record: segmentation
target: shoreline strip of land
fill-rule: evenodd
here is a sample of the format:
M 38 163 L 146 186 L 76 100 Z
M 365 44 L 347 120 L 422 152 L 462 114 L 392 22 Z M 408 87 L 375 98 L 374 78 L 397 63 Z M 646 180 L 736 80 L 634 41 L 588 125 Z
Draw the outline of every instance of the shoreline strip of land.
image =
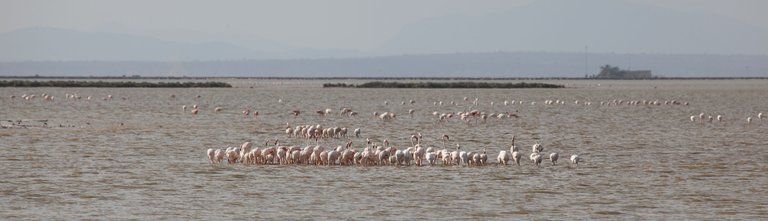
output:
M 147 82 L 125 81 L 75 81 L 71 80 L 67 81 L 56 81 L 52 80 L 48 81 L 26 80 L 0 80 L 0 87 L 96 87 L 119 88 L 130 88 L 134 87 L 139 88 L 231 88 L 232 85 L 222 82 Z

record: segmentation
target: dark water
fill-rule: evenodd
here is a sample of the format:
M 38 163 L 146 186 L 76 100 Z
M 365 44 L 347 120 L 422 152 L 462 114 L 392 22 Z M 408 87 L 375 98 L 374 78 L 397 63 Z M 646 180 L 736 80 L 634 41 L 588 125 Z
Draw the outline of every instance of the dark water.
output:
M 461 90 L 440 89 L 322 89 L 319 81 L 232 81 L 236 89 L 105 89 L 83 88 L 0 88 L 0 119 L 6 128 L 0 130 L 0 219 L 261 219 L 317 220 L 322 219 L 377 219 L 392 220 L 437 219 L 481 219 L 498 220 L 521 219 L 594 219 L 615 220 L 638 219 L 731 219 L 756 220 L 768 218 L 768 138 L 768 119 L 757 120 L 757 112 L 768 113 L 768 81 L 564 81 L 568 89 Z M 257 143 L 279 137 L 282 144 L 305 146 L 308 141 L 283 135 L 286 122 L 292 126 L 306 124 L 363 129 L 362 138 L 352 138 L 358 151 L 365 145 L 364 138 L 387 139 L 395 146 L 410 146 L 409 135 L 421 131 L 425 145 L 442 148 L 441 134 L 447 134 L 469 152 L 486 148 L 493 164 L 500 149 L 508 150 L 513 134 L 526 160 L 533 142 L 542 141 L 546 153 L 559 152 L 562 158 L 555 167 L 546 162 L 537 168 L 527 161 L 520 166 L 360 167 L 210 165 L 205 150 L 239 145 L 248 140 Z M 520 119 L 490 119 L 485 123 L 462 124 L 456 117 L 446 124 L 437 124 L 432 112 L 455 112 L 475 109 L 490 113 L 519 111 Z M 329 108 L 336 111 L 347 106 L 360 114 L 356 117 L 318 116 L 313 111 Z M 599 105 L 614 100 L 660 101 L 662 105 Z M 723 116 L 724 122 L 689 122 L 690 115 Z M 382 123 L 371 114 L 386 111 L 399 113 L 395 121 Z M 182 105 L 201 105 L 198 116 L 182 111 Z M 580 155 L 583 160 L 579 167 L 566 162 L 571 153 Z M 319 141 L 324 146 L 344 145 L 344 138 Z M 240 112 L 247 107 L 260 113 L 258 117 L 244 117 Z M 545 105 L 544 100 L 564 100 L 566 105 Z M 65 94 L 80 94 L 81 100 L 65 100 Z M 38 96 L 29 102 L 20 98 L 24 93 Z M 55 96 L 54 101 L 43 101 L 42 92 Z M 662 102 L 674 100 L 690 105 L 666 105 Z M 503 105 L 503 101 L 522 100 L 523 104 Z M 304 111 L 297 118 L 289 113 L 295 109 Z M 6 120 L 22 120 L 21 127 Z M 412 118 L 407 115 L 409 108 L 417 112 Z M 476 97 L 480 105 L 469 107 Z M 225 108 L 219 113 L 213 111 L 215 107 Z M 113 94 L 113 100 L 101 99 Z M 444 106 L 432 105 L 443 100 Z

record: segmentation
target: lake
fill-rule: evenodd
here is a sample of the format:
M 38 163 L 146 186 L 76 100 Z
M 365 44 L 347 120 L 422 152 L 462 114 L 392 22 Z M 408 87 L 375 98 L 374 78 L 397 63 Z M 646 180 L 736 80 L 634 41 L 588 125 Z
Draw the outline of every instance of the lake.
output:
M 740 80 L 534 81 L 567 85 L 565 89 L 381 89 L 321 88 L 322 83 L 362 83 L 358 80 L 282 80 L 218 79 L 233 84 L 233 88 L 0 88 L 0 161 L 0 219 L 150 219 L 365 220 L 470 219 L 477 220 L 544 219 L 567 220 L 612 220 L 645 219 L 694 220 L 717 219 L 759 220 L 768 217 L 768 119 L 757 119 L 757 112 L 768 113 L 768 80 Z M 248 140 L 262 147 L 267 139 L 279 139 L 282 145 L 337 147 L 346 143 L 348 138 L 313 140 L 285 136 L 286 125 L 319 125 L 362 130 L 361 137 L 349 136 L 358 151 L 366 147 L 366 138 L 379 142 L 385 139 L 397 147 L 411 146 L 410 136 L 418 132 L 423 134 L 422 145 L 443 149 L 442 134 L 450 135 L 447 149 L 460 144 L 463 150 L 478 152 L 486 147 L 490 166 L 340 166 L 209 164 L 205 150 L 240 145 Z M 451 113 L 473 110 L 491 113 L 517 112 L 519 117 L 462 122 L 457 116 L 441 124 L 432 112 Z M 524 157 L 521 165 L 496 165 L 499 150 L 508 150 L 513 136 Z M 561 159 L 554 167 L 548 160 L 536 167 L 528 159 L 533 143 L 542 142 L 545 157 L 556 151 Z M 384 123 L 371 113 L 396 112 L 396 119 Z M 353 117 L 337 115 L 341 107 L 348 107 L 359 114 Z M 583 159 L 578 166 L 570 163 L 567 158 L 576 153 Z M 246 108 L 260 113 L 255 117 L 241 114 Z M 323 118 L 314 111 L 327 109 L 334 111 Z M 200 112 L 193 116 L 188 110 L 197 103 Z M 56 97 L 51 101 L 42 100 L 43 93 Z M 560 100 L 565 104 L 544 104 L 548 100 Z M 35 94 L 36 98 L 24 101 L 21 96 Z M 707 117 L 723 116 L 722 123 Z M 69 93 L 82 99 L 66 99 Z M 291 111 L 303 111 L 296 118 Z

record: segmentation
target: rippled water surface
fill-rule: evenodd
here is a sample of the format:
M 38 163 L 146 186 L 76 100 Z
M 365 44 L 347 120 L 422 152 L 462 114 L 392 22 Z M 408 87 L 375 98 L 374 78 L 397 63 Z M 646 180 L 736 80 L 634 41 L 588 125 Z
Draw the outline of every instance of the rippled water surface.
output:
M 768 113 L 768 80 L 682 81 L 549 81 L 568 85 L 567 89 L 321 89 L 323 81 L 257 80 L 227 80 L 237 87 L 222 89 L 54 88 L 0 88 L 0 121 L 6 128 L 0 129 L 0 219 L 161 219 L 281 219 L 296 220 L 383 219 L 387 220 L 444 219 L 479 219 L 498 220 L 521 219 L 594 219 L 615 220 L 638 219 L 733 219 L 756 220 L 768 218 L 768 119 L 757 120 L 757 112 Z M 282 144 L 304 146 L 308 141 L 284 136 L 285 123 L 292 125 L 315 124 L 363 129 L 361 138 L 351 138 L 359 151 L 365 144 L 365 137 L 378 141 L 388 139 L 394 146 L 407 146 L 411 133 L 422 132 L 424 145 L 442 148 L 441 134 L 451 135 L 450 147 L 459 142 L 464 150 L 479 152 L 486 147 L 492 166 L 401 167 L 277 166 L 209 165 L 205 150 L 239 145 L 248 140 L 261 144 L 269 138 L 279 138 Z M 526 161 L 520 166 L 496 166 L 498 150 L 507 149 L 514 134 L 525 157 L 535 141 L 543 142 L 545 153 L 560 152 L 561 159 L 555 167 L 547 162 L 537 167 Z M 457 117 L 440 125 L 432 112 L 455 112 L 475 109 L 490 113 L 518 111 L 520 118 L 461 123 Z M 599 105 L 616 100 L 679 101 L 690 105 Z M 348 106 L 360 114 L 356 117 L 319 116 L 313 112 L 329 108 L 335 111 Z M 690 122 L 690 115 L 724 116 L 724 122 Z M 372 117 L 372 112 L 397 112 L 395 121 L 383 123 Z M 584 161 L 577 167 L 566 161 L 571 154 L 579 154 Z M 324 146 L 344 145 L 344 138 L 319 141 Z M 201 107 L 198 116 L 182 111 L 182 105 Z M 259 117 L 244 117 L 241 113 L 246 107 L 259 112 Z M 564 100 L 566 105 L 544 105 L 545 100 Z M 38 98 L 28 102 L 20 98 L 24 94 L 37 94 Z M 74 101 L 65 99 L 66 94 L 78 94 L 84 98 Z M 55 96 L 54 102 L 40 99 L 42 92 Z M 289 113 L 293 110 L 304 111 L 297 118 Z M 476 97 L 480 106 L 468 107 Z M 503 101 L 524 101 L 505 106 Z M 412 118 L 407 115 L 409 109 L 416 110 Z M 215 107 L 225 108 L 219 113 L 213 111 Z M 101 99 L 113 94 L 113 100 Z

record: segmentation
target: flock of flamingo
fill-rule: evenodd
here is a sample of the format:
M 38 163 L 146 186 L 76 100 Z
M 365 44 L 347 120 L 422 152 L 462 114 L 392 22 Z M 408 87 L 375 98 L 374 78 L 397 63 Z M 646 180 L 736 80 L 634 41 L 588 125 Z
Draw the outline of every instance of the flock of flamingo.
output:
M 690 116 L 690 121 L 692 122 L 696 122 L 697 120 L 701 123 L 706 122 L 712 123 L 715 118 L 718 122 L 722 122 L 724 120 L 723 115 L 716 115 L 716 118 L 711 115 L 705 115 L 704 113 L 700 113 L 698 116 L 694 115 Z M 756 115 L 759 121 L 763 121 L 763 114 L 764 113 L 760 112 Z M 753 120 L 752 116 L 748 116 L 746 119 L 746 124 L 751 124 Z
M 490 118 L 516 118 L 519 116 L 517 112 L 491 113 L 486 113 L 475 110 L 470 111 L 451 113 L 441 113 L 437 111 L 430 113 L 437 118 L 437 122 L 445 122 L 457 116 L 462 121 L 468 123 L 472 117 L 476 121 L 479 119 L 484 122 Z M 611 101 L 603 101 L 599 102 L 599 106 L 615 106 L 626 105 L 630 106 L 647 105 L 653 106 L 668 105 L 689 105 L 689 103 L 672 100 L 658 101 L 660 100 L 619 100 L 615 99 Z M 716 120 L 720 122 L 725 120 L 723 115 L 718 115 L 714 116 L 701 113 L 698 115 L 691 115 L 688 119 L 692 122 L 712 122 Z M 383 121 L 387 121 L 397 118 L 396 113 L 390 112 L 382 112 L 384 113 L 373 112 L 373 116 Z M 71 100 L 96 100 L 91 96 L 83 97 L 77 94 L 72 94 L 66 93 L 64 99 Z M 185 105 L 181 106 L 183 111 L 196 115 L 200 112 L 200 108 L 196 103 L 189 108 Z M 349 108 L 341 108 L 338 115 L 353 117 L 359 114 L 353 111 Z M 543 105 L 564 105 L 567 103 L 563 100 L 544 100 Z M 505 106 L 518 104 L 522 105 L 526 103 L 524 100 L 505 100 L 501 103 Z M 24 94 L 20 96 L 22 100 L 31 101 L 37 98 L 37 94 Z M 250 115 L 257 117 L 260 113 L 247 108 L 241 111 L 246 116 Z M 39 95 L 45 101 L 55 101 L 55 96 L 45 93 Z M 332 113 L 332 109 L 316 110 L 315 112 L 320 116 L 325 116 Z M 593 102 L 574 100 L 575 105 L 591 106 Z M 432 106 L 441 106 L 449 104 L 442 101 L 434 101 Z M 479 98 L 476 98 L 468 105 L 475 106 L 480 106 Z M 295 117 L 299 116 L 303 112 L 300 110 L 294 110 L 290 113 Z M 225 109 L 219 106 L 213 107 L 213 112 L 221 112 Z M 745 119 L 747 124 L 751 124 L 754 118 L 748 115 Z M 112 95 L 106 95 L 100 99 L 107 101 L 113 99 Z M 414 100 L 402 101 L 401 105 L 410 104 L 415 104 Z M 756 115 L 757 120 L 763 121 L 763 113 L 761 112 Z M 413 117 L 416 110 L 408 109 L 408 116 Z M 459 102 L 451 101 L 450 105 L 460 106 Z M 11 95 L 8 97 L 12 100 L 16 99 L 16 95 Z M 530 105 L 536 105 L 537 101 L 529 101 Z M 489 102 L 489 106 L 494 106 L 496 102 Z M 388 105 L 390 101 L 384 101 L 384 105 Z M 463 100 L 468 101 L 469 97 L 464 97 Z M 171 98 L 176 98 L 176 95 L 171 95 Z M 282 98 L 277 101 L 282 104 Z M 202 98 L 198 94 L 197 99 Z M 126 96 L 121 99 L 126 100 Z
M 38 96 L 35 94 L 21 94 L 20 98 L 27 101 L 36 100 L 34 99 Z M 75 94 L 71 94 L 67 93 L 66 95 L 65 93 L 65 99 L 72 100 L 79 100 L 83 99 L 83 97 L 79 95 Z M 54 101 L 56 96 L 45 93 L 42 93 L 40 96 L 43 100 L 48 101 Z M 101 99 L 103 100 L 112 100 L 114 96 L 110 95 L 106 95 L 106 96 Z M 16 99 L 16 95 L 11 95 L 8 97 L 12 100 Z M 93 98 L 92 96 L 88 96 L 84 98 L 86 99 L 84 100 L 92 100 Z M 123 101 L 127 98 L 123 97 Z
M 488 159 L 488 154 L 485 148 L 477 152 L 463 150 L 457 142 L 455 149 L 446 149 L 446 142 L 450 140 L 448 135 L 442 135 L 443 144 L 442 148 L 422 144 L 422 134 L 418 133 L 411 135 L 411 145 L 397 147 L 384 140 L 379 144 L 366 137 L 366 145 L 355 148 L 351 139 L 345 145 L 333 146 L 309 145 L 309 140 L 332 139 L 343 139 L 347 137 L 348 129 L 343 127 L 323 127 L 319 125 L 301 125 L 293 127 L 286 123 L 284 134 L 289 138 L 298 138 L 307 139 L 305 147 L 280 145 L 278 139 L 267 141 L 261 148 L 248 141 L 238 147 L 229 147 L 222 149 L 208 149 L 206 153 L 210 163 L 217 164 L 225 161 L 230 164 L 240 163 L 248 165 L 265 164 L 290 165 L 359 165 L 363 166 L 386 165 L 405 166 L 412 165 L 421 166 L 426 165 L 433 166 L 437 165 L 450 166 L 454 165 L 481 166 L 492 164 Z M 486 113 L 475 109 L 466 111 L 452 112 L 431 112 L 437 124 L 449 122 L 456 117 L 463 123 L 484 122 L 489 119 L 513 119 L 521 117 L 519 112 Z M 689 105 L 689 102 L 649 100 L 615 100 L 599 102 L 599 106 L 632 106 Z M 495 164 L 502 165 L 515 164 L 520 166 L 523 156 L 516 144 L 513 136 L 509 150 L 499 150 Z M 544 155 L 542 143 L 536 142 L 532 147 L 528 158 L 533 165 L 539 166 L 544 158 L 548 156 L 550 163 L 555 165 L 561 154 L 554 152 Z M 478 107 L 480 103 L 478 97 L 471 101 L 465 96 L 462 102 L 449 101 L 451 102 L 435 101 L 431 104 L 436 107 L 447 105 L 469 107 Z M 719 123 L 724 120 L 722 115 L 710 116 L 702 114 L 690 116 L 691 122 L 712 122 L 716 119 Z M 395 120 L 398 115 L 394 112 L 373 112 L 372 116 L 384 122 Z M 537 105 L 536 101 L 504 100 L 500 105 Z M 339 108 L 338 116 L 355 117 L 359 114 L 348 107 Z M 181 107 L 183 111 L 195 115 L 200 114 L 200 107 L 195 103 L 190 109 L 185 105 Z M 93 100 L 92 96 L 82 97 L 76 94 L 65 94 L 65 100 Z M 542 105 L 567 105 L 564 100 L 543 100 Z M 314 111 L 320 117 L 332 116 L 333 108 Z M 257 117 L 260 113 L 247 108 L 241 111 L 243 115 Z M 35 100 L 36 94 L 25 94 L 20 97 L 25 101 Z M 572 104 L 582 106 L 591 106 L 592 102 L 575 100 Z M 570 161 L 577 166 L 581 158 L 575 154 L 570 156 Z M 44 93 L 39 96 L 46 101 L 54 101 L 54 96 Z M 302 110 L 292 110 L 289 114 L 295 118 L 302 114 Z M 362 129 L 357 128 L 352 131 L 355 137 L 360 138 Z M 413 105 L 415 100 L 401 101 L 400 105 Z M 213 108 L 213 112 L 222 112 L 225 108 L 217 106 Z M 413 117 L 416 109 L 409 109 L 406 116 Z M 113 95 L 105 95 L 102 100 L 113 100 Z M 758 113 L 756 117 L 762 122 L 763 113 Z M 749 125 L 753 119 L 750 115 L 746 120 Z M 495 102 L 490 102 L 486 105 L 495 106 Z M 16 99 L 16 95 L 11 95 L 10 100 Z M 384 101 L 384 105 L 389 105 L 389 101 Z M 281 98 L 277 103 L 284 103 Z M 170 96 L 175 99 L 175 95 Z
M 344 146 L 328 147 L 319 145 L 293 146 L 281 146 L 277 140 L 271 145 L 269 140 L 261 147 L 254 147 L 253 143 L 247 142 L 239 147 L 230 147 L 223 149 L 207 149 L 207 155 L 210 163 L 215 164 L 225 161 L 230 164 L 240 163 L 249 165 L 262 164 L 293 165 L 341 165 L 345 166 L 358 165 L 365 166 L 382 165 L 405 166 L 441 165 L 446 166 L 456 165 L 475 166 L 481 166 L 492 164 L 488 159 L 486 147 L 481 152 L 463 151 L 457 142 L 455 149 L 450 150 L 445 147 L 445 141 L 449 141 L 449 136 L 444 134 L 442 138 L 444 142 L 442 149 L 432 146 L 421 145 L 421 133 L 411 135 L 412 145 L 398 147 L 390 145 L 386 139 L 380 145 L 366 137 L 366 147 L 353 148 L 351 139 Z M 293 127 L 286 123 L 285 135 L 289 138 L 301 138 L 316 141 L 320 139 L 331 138 L 342 139 L 347 137 L 348 129 L 343 127 L 330 127 L 324 128 L 320 125 L 301 125 Z M 487 113 L 476 110 L 442 113 L 436 111 L 431 114 L 437 118 L 437 123 L 443 123 L 456 116 L 463 122 L 470 123 L 472 119 L 485 121 L 489 118 L 519 118 L 519 112 Z M 523 155 L 516 145 L 514 136 L 509 150 L 499 150 L 495 164 L 506 165 L 512 163 L 520 165 Z M 623 105 L 688 105 L 688 102 L 635 100 L 627 101 L 615 100 L 611 102 L 600 102 L 600 106 Z M 533 146 L 528 158 L 532 164 L 538 166 L 547 155 L 543 155 L 543 145 L 537 142 Z M 394 120 L 398 114 L 391 112 L 373 112 L 372 116 L 384 122 Z M 350 108 L 344 107 L 339 110 L 339 116 L 346 116 L 350 117 L 358 115 Z M 557 100 L 544 100 L 543 105 L 565 105 L 565 101 Z M 555 165 L 561 154 L 553 152 L 548 155 L 550 163 Z M 333 109 L 316 110 L 318 116 L 324 117 L 333 113 Z M 575 154 L 570 156 L 571 163 L 578 165 L 581 158 Z M 523 104 L 523 101 L 504 101 L 502 105 Z M 573 104 L 587 106 L 591 106 L 591 102 L 577 101 Z M 355 137 L 360 137 L 361 129 L 357 128 L 353 130 Z M 301 114 L 301 110 L 294 110 L 290 113 L 295 117 Z M 433 106 L 441 106 L 445 104 L 440 101 L 434 101 Z M 469 106 L 479 106 L 477 97 Z M 401 105 L 414 104 L 413 100 L 401 102 Z M 412 117 L 416 110 L 408 109 L 408 115 Z M 244 110 L 243 114 L 247 116 L 250 110 Z M 758 118 L 762 120 L 762 113 L 758 113 Z M 385 101 L 383 105 L 389 105 L 389 101 Z M 450 105 L 460 105 L 451 101 Z M 722 120 L 722 116 L 718 116 L 718 120 Z M 495 103 L 490 101 L 491 107 Z M 532 106 L 537 102 L 530 102 Z
M 488 156 L 485 148 L 480 152 L 462 151 L 460 146 L 457 142 L 455 150 L 448 150 L 444 144 L 451 138 L 446 134 L 442 135 L 443 143 L 443 149 L 421 144 L 422 135 L 418 133 L 411 136 L 413 146 L 398 147 L 390 145 L 387 140 L 383 140 L 381 145 L 366 138 L 367 144 L 361 151 L 353 147 L 353 143 L 350 139 L 344 146 L 326 147 L 319 145 L 308 145 L 304 147 L 296 146 L 284 146 L 279 144 L 279 140 L 267 140 L 262 147 L 254 147 L 254 143 L 246 142 L 238 147 L 228 147 L 224 149 L 210 149 L 206 151 L 208 159 L 211 164 L 217 164 L 225 161 L 229 164 L 241 163 L 246 165 L 269 164 L 283 165 L 350 166 L 382 166 L 386 165 L 397 166 L 434 166 L 438 165 L 447 166 L 459 165 L 470 166 L 483 166 L 491 164 L 488 160 Z M 514 136 L 509 151 L 501 150 L 496 158 L 498 165 L 507 165 L 513 163 L 519 166 L 523 155 L 515 144 Z M 533 144 L 529 160 L 533 165 L 538 166 L 542 163 L 544 147 L 538 142 Z M 556 165 L 560 155 L 554 152 L 549 154 L 549 159 L 552 165 Z M 570 160 L 572 164 L 578 165 L 581 159 L 578 155 L 571 155 Z M 307 136 L 316 136 L 311 132 L 307 132 Z

